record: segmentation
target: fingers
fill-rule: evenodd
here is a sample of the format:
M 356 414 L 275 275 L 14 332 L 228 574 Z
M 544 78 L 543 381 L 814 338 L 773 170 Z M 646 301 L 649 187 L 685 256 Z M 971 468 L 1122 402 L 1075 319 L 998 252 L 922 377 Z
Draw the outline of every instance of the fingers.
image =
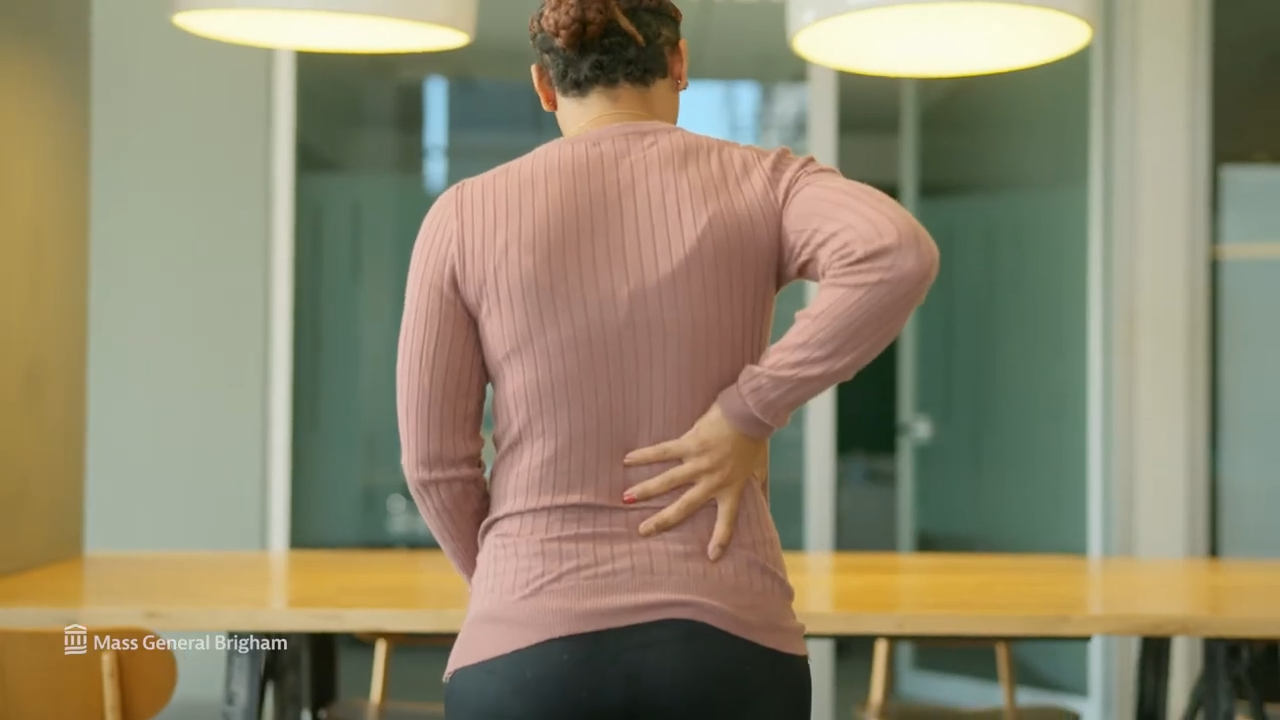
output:
M 701 485 L 691 489 L 685 493 L 676 501 L 663 510 L 642 523 L 640 527 L 640 535 L 644 537 L 650 537 L 670 529 L 680 524 L 712 499 L 713 495 L 705 490 Z
M 629 504 L 659 496 L 667 493 L 681 486 L 692 482 L 700 475 L 700 467 L 694 464 L 682 464 L 666 471 L 625 491 L 623 497 L 623 502 Z
M 629 466 L 652 464 L 661 462 L 676 461 L 684 458 L 687 449 L 682 438 L 665 442 L 630 452 L 623 458 L 623 464 Z
M 759 465 L 753 473 L 753 478 L 759 482 L 762 493 L 767 503 L 769 498 L 769 475 L 768 458 L 766 453 L 763 464 Z
M 708 556 L 712 562 L 718 561 L 723 555 L 733 534 L 738 514 L 741 497 L 740 491 L 732 490 L 716 498 L 717 506 L 717 517 L 708 551 Z

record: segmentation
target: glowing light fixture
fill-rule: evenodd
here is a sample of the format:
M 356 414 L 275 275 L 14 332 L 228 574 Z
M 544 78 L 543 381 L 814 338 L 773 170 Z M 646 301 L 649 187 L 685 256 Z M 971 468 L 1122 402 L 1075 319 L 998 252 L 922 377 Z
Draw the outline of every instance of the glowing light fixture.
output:
M 308 52 L 378 54 L 427 52 L 452 50 L 469 44 L 475 35 L 477 0 L 174 0 L 173 24 L 195 35 L 234 44 Z
M 997 73 L 1039 66 L 1069 56 L 1089 45 L 1093 36 L 1093 0 L 788 0 L 788 34 L 792 50 L 808 62 L 842 71 L 876 76 L 927 78 L 957 77 Z

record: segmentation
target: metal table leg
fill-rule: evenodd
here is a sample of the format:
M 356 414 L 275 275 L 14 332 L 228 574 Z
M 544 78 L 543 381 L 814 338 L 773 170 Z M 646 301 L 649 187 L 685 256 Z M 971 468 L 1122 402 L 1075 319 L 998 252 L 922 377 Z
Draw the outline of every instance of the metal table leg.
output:
M 245 651 L 232 650 L 228 652 L 224 686 L 222 720 L 261 720 L 266 687 L 269 683 L 272 689 L 273 720 L 297 720 L 308 717 L 319 720 L 337 698 L 337 657 L 335 636 L 327 634 L 296 634 L 269 636 L 229 633 L 231 641 L 252 637 L 257 641 Z M 261 640 L 284 640 L 283 647 L 267 650 Z
M 1204 666 L 1203 675 L 1204 697 L 1204 720 L 1232 720 L 1234 716 L 1234 692 L 1230 669 L 1229 644 L 1219 640 L 1205 640 L 1204 645 Z
M 305 636 L 289 634 L 276 637 L 284 641 L 283 647 L 271 651 L 268 664 L 269 672 L 267 678 L 272 687 L 273 713 L 274 720 L 301 720 L 305 706 L 304 667 L 306 650 L 305 643 Z
M 253 647 L 242 653 L 235 650 L 228 651 L 222 707 L 222 720 L 257 720 L 261 717 L 268 652 L 260 647 Z M 234 642 L 250 635 L 239 633 L 228 633 L 228 637 Z
M 1136 720 L 1167 720 L 1168 684 L 1171 638 L 1143 637 L 1140 646 L 1137 679 L 1138 684 L 1137 693 L 1138 698 Z
M 323 718 L 323 712 L 338 699 L 338 661 L 335 635 L 329 634 L 310 634 L 305 637 L 306 661 L 309 679 L 308 702 L 313 718 Z

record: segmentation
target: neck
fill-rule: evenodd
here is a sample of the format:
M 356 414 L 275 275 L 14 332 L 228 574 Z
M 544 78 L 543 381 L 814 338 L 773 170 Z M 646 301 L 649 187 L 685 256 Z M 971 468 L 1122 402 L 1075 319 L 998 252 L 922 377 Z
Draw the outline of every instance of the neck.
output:
M 618 89 L 606 91 L 596 91 L 585 97 L 568 100 L 563 99 L 557 112 L 557 121 L 563 133 L 567 136 L 574 135 L 604 126 L 626 122 L 658 121 L 675 124 L 677 114 L 671 109 L 674 104 L 659 96 L 652 90 Z

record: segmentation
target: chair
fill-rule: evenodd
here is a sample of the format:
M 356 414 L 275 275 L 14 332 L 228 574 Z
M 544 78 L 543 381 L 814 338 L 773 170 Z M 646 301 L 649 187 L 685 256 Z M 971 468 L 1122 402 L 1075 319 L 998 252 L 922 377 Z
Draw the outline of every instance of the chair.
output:
M 392 652 L 397 646 L 448 647 L 452 641 L 450 637 L 376 633 L 358 634 L 357 639 L 373 644 L 373 663 L 368 701 L 342 701 L 330 709 L 328 717 L 332 720 L 423 720 L 444 718 L 443 703 L 408 702 L 388 700 L 386 696 Z
M 1016 680 L 1010 642 L 1006 641 L 953 641 L 950 645 L 993 647 L 998 680 L 1002 690 L 1003 702 L 1002 707 L 993 709 L 963 710 L 912 704 L 890 703 L 893 639 L 877 638 L 874 645 L 868 701 L 860 716 L 867 720 L 908 720 L 914 718 L 925 720 L 1079 720 L 1075 713 L 1064 709 L 1045 707 L 1018 707 L 1016 701 Z
M 155 637 L 153 633 L 139 629 L 111 629 L 82 634 L 88 645 L 68 643 L 63 631 L 20 631 L 0 630 L 0 720 L 30 720 L 34 718 L 74 718 L 78 720 L 153 720 L 171 700 L 177 681 L 177 660 L 169 648 L 149 646 L 144 640 Z M 118 650 L 99 649 L 96 642 L 107 638 L 120 642 Z

